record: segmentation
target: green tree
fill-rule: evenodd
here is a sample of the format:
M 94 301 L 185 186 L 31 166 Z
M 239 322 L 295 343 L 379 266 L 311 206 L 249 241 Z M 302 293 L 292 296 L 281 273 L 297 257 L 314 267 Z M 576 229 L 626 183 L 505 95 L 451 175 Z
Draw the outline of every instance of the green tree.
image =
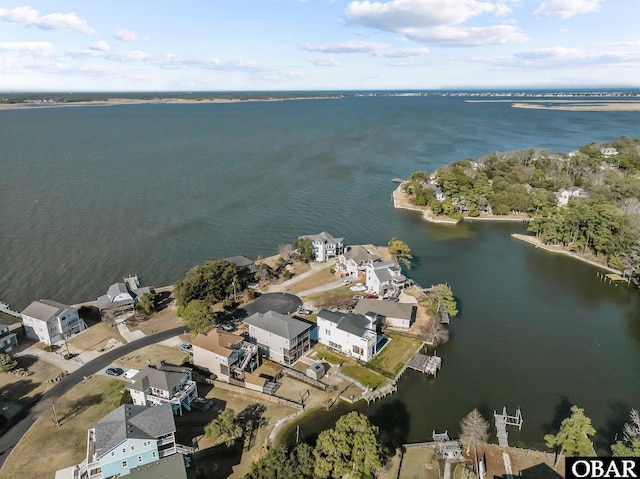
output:
M 218 417 L 210 422 L 205 428 L 205 436 L 210 440 L 216 442 L 224 442 L 229 448 L 243 433 L 243 428 L 240 420 L 235 412 L 231 409 L 226 409 L 220 413 Z
M 10 371 L 16 367 L 17 365 L 17 360 L 14 360 L 9 354 L 5 353 L 0 353 L 0 372 L 6 372 Z
M 313 251 L 312 242 L 310 238 L 306 237 L 301 237 L 292 242 L 293 248 L 297 250 L 301 260 L 308 263 L 313 260 Z
M 640 415 L 636 409 L 631 409 L 629 420 L 623 427 L 623 438 L 611 446 L 613 456 L 622 457 L 640 457 Z
M 191 300 L 182 312 L 182 318 L 185 324 L 191 331 L 193 335 L 201 332 L 208 328 L 215 319 L 215 313 L 212 311 L 210 306 L 204 301 L 200 300 Z
M 314 473 L 321 478 L 340 478 L 346 475 L 354 479 L 373 476 L 383 465 L 383 450 L 378 438 L 378 428 L 370 423 L 367 417 L 360 413 L 354 411 L 340 418 L 334 428 L 323 431 L 318 437 L 314 451 L 315 461 Z
M 411 261 L 413 258 L 410 247 L 406 243 L 394 237 L 389 241 L 389 252 L 397 263 L 409 269 L 411 268 Z
M 158 293 L 144 293 L 140 298 L 137 304 L 137 308 L 147 314 L 151 314 L 156 311 L 159 297 Z
M 455 317 L 458 313 L 457 304 L 454 298 L 451 288 L 445 284 L 436 284 L 427 293 L 426 298 L 422 303 L 424 306 L 431 307 L 435 314 L 446 313 L 451 317 Z
M 195 266 L 188 271 L 184 279 L 176 282 L 174 286 L 174 294 L 179 311 L 187 306 L 193 299 L 205 301 L 211 304 L 216 303 L 233 293 L 233 284 L 234 280 L 240 284 L 237 274 L 236 265 L 226 260 L 210 261 L 203 265 Z
M 269 449 L 268 453 L 258 461 L 253 464 L 250 473 L 245 477 L 248 479 L 287 479 L 291 478 L 302 479 L 311 479 L 315 478 L 314 471 L 315 460 L 313 454 L 313 449 L 307 443 L 303 443 L 296 446 L 291 452 L 287 451 L 286 447 L 280 444 Z
M 486 443 L 489 436 L 489 424 L 477 409 L 473 409 L 466 417 L 461 420 L 460 425 L 461 430 L 459 439 L 466 451 L 467 455 L 473 448 L 476 468 L 478 472 L 478 457 L 477 452 L 478 446 L 482 446 Z
M 591 456 L 595 455 L 592 443 L 589 437 L 595 435 L 595 430 L 591 424 L 591 419 L 586 416 L 583 409 L 573 405 L 571 408 L 571 416 L 562 420 L 558 434 L 554 435 L 548 434 L 544 436 L 547 446 L 551 448 L 557 446 L 561 447 L 560 456 L 564 453 L 568 455 L 583 456 Z

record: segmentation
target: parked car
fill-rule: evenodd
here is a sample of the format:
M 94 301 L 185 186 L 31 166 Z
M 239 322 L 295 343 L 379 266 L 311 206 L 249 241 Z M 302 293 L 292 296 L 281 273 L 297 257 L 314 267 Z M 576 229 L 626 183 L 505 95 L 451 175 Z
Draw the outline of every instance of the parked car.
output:
M 351 284 L 352 280 L 350 279 L 345 279 L 341 281 L 342 284 L 346 286 L 347 285 Z
M 123 374 L 124 372 L 124 370 L 120 368 L 114 367 L 112 368 L 110 368 L 106 369 L 106 374 L 110 376 L 119 376 Z
M 383 301 L 384 300 L 395 302 L 398 302 L 399 300 L 399 298 L 391 296 L 385 296 L 387 297 L 383 297 Z
M 303 308 L 299 308 L 297 311 L 298 314 L 307 315 L 313 314 L 312 313 L 312 311 L 308 309 Z
M 366 297 L 368 299 L 378 299 L 379 297 L 378 295 L 374 294 L 367 294 Z
M 180 350 L 187 353 L 191 352 L 192 346 L 193 345 L 186 343 L 184 343 L 180 345 Z
M 221 327 L 222 329 L 228 332 L 231 332 L 236 330 L 236 328 L 234 325 L 225 323 L 226 324 L 222 324 Z
M 363 292 L 367 290 L 366 286 L 359 284 L 354 285 L 356 286 L 352 286 L 348 289 L 353 292 Z

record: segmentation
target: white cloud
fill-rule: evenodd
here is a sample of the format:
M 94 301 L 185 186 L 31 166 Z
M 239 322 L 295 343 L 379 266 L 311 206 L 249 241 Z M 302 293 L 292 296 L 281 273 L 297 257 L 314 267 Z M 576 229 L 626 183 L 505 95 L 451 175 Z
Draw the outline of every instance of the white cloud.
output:
M 56 48 L 52 43 L 46 42 L 0 42 L 0 51 L 11 52 L 28 53 L 34 56 L 43 57 L 50 57 L 56 55 Z
M 540 6 L 533 14 L 537 16 L 554 16 L 566 19 L 576 15 L 589 13 L 598 11 L 602 0 L 548 0 L 543 2 Z
M 335 57 L 328 55 L 330 56 L 324 56 L 309 58 L 306 60 L 316 66 L 327 67 L 331 67 L 340 66 L 341 64 Z
M 527 37 L 512 25 L 499 25 L 468 27 L 462 26 L 467 21 L 485 14 L 504 16 L 513 12 L 505 0 L 392 0 L 385 3 L 365 1 L 352 1 L 344 11 L 344 16 L 350 24 L 373 28 L 384 31 L 402 33 L 412 40 L 425 43 L 449 46 L 469 46 L 510 43 L 527 41 Z
M 349 41 L 351 42 L 346 42 L 327 44 L 319 44 L 305 43 L 300 46 L 305 50 L 314 52 L 329 53 L 374 53 L 390 47 L 390 45 L 388 44 L 369 42 L 361 42 Z
M 94 30 L 88 26 L 86 20 L 80 18 L 74 13 L 56 13 L 40 16 L 39 11 L 27 6 L 17 7 L 11 10 L 7 9 L 0 9 L 0 19 L 12 23 L 28 26 L 34 26 L 41 29 L 57 31 L 70 31 L 89 35 L 94 33 Z
M 99 41 L 89 47 L 92 50 L 104 52 L 106 52 L 110 50 L 110 48 L 107 42 L 103 41 Z
M 119 40 L 124 41 L 132 41 L 139 40 L 140 38 L 137 33 L 126 29 L 120 28 L 113 33 L 113 37 Z

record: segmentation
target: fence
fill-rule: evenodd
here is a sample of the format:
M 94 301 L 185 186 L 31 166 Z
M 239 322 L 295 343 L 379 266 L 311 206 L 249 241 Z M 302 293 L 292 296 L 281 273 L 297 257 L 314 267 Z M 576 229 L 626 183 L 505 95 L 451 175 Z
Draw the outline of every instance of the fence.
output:
M 215 384 L 216 387 L 220 387 L 240 394 L 253 397 L 274 403 L 277 403 L 300 409 L 304 409 L 304 405 L 300 403 L 275 395 L 271 395 L 257 391 L 234 385 L 224 382 L 216 380 L 207 380 L 212 382 L 209 384 Z
M 303 373 L 294 369 L 283 367 L 283 373 L 288 376 L 292 377 L 298 380 L 306 383 L 323 391 L 326 391 L 328 385 L 318 380 L 316 380 L 307 376 Z

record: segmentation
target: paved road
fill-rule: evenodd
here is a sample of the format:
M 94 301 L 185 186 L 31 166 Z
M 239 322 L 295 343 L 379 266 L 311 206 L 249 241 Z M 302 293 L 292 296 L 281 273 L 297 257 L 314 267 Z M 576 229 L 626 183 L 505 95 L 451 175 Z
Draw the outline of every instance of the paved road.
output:
M 107 352 L 66 376 L 43 395 L 29 410 L 26 416 L 0 437 L 0 469 L 15 446 L 34 423 L 51 405 L 55 401 L 69 391 L 87 377 L 110 365 L 116 359 L 146 346 L 157 343 L 183 333 L 187 328 L 183 326 L 142 338 Z

